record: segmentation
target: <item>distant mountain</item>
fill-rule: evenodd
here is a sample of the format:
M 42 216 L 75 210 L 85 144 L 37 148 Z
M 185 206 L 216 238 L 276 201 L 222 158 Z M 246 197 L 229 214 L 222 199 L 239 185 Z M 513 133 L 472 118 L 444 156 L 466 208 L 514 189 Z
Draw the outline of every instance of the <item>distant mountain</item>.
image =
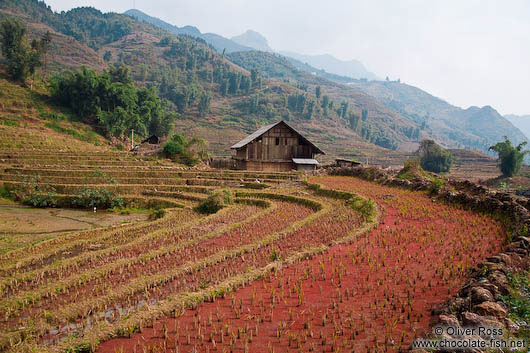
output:
M 93 8 L 79 8 L 63 13 L 54 13 L 45 3 L 32 0 L 0 0 L 0 15 L 20 17 L 28 27 L 29 37 L 40 37 L 44 31 L 50 30 L 54 38 L 51 51 L 50 69 L 59 70 L 65 68 L 76 69 L 83 64 L 102 71 L 107 65 L 124 64 L 128 66 L 133 77 L 142 85 L 156 88 L 160 97 L 168 100 L 170 109 L 180 112 L 175 124 L 177 130 L 190 135 L 207 138 L 213 153 L 224 154 L 231 142 L 260 127 L 282 118 L 292 122 L 332 156 L 358 157 L 362 156 L 386 159 L 390 156 L 403 156 L 402 152 L 414 151 L 422 138 L 432 138 L 446 147 L 471 148 L 483 151 L 506 135 L 516 143 L 526 139 L 522 133 L 490 107 L 462 109 L 453 106 L 417 88 L 396 82 L 356 80 L 335 76 L 275 53 L 252 50 L 229 39 L 212 34 L 203 34 L 194 27 L 176 27 L 144 15 L 142 21 L 135 20 L 143 14 L 135 11 L 130 15 L 110 13 L 104 14 Z M 212 48 L 215 40 L 225 41 L 217 50 L 222 51 L 230 44 L 245 50 L 222 56 Z M 199 99 L 204 93 L 212 97 L 210 110 L 204 117 L 199 114 Z M 250 75 L 251 69 L 258 69 L 258 75 Z M 195 97 L 186 101 L 182 97 Z M 385 165 L 393 164 L 386 160 Z
M 230 52 L 253 50 L 250 47 L 242 45 L 222 36 L 212 33 L 201 33 L 200 30 L 195 27 L 191 26 L 178 27 L 168 23 L 155 17 L 150 16 L 136 9 L 132 9 L 125 12 L 125 14 L 130 16 L 142 22 L 145 22 L 166 30 L 171 33 L 177 35 L 189 35 L 193 37 L 201 38 L 214 47 L 217 51 L 221 52 L 225 51 Z
M 431 132 L 432 137 L 447 147 L 472 148 L 481 151 L 487 151 L 488 147 L 502 140 L 506 134 L 513 142 L 518 143 L 529 139 L 521 131 L 490 106 L 480 107 L 471 107 L 467 109 L 456 107 L 416 87 L 395 81 L 373 81 L 365 82 L 357 80 L 347 85 L 367 93 L 389 108 L 409 118 Z
M 148 15 L 139 10 L 134 9 L 130 9 L 124 13 L 140 21 L 152 24 L 156 26 L 164 29 L 172 33 L 177 35 L 184 34 L 196 37 L 201 37 L 201 32 L 195 27 L 191 26 L 177 27 L 159 19 Z
M 238 36 L 231 37 L 231 40 L 241 45 L 252 48 L 258 50 L 268 52 L 273 52 L 269 45 L 267 40 L 264 36 L 257 32 L 252 30 L 247 30 L 246 32 Z
M 351 78 L 358 79 L 377 80 L 378 78 L 376 75 L 366 69 L 362 63 L 357 60 L 342 61 L 328 54 L 320 55 L 304 55 L 292 52 L 282 51 L 281 54 L 295 59 L 314 67 L 337 75 L 350 77 Z
M 519 116 L 517 115 L 505 115 L 504 117 L 520 130 L 524 133 L 528 140 L 530 140 L 530 115 Z

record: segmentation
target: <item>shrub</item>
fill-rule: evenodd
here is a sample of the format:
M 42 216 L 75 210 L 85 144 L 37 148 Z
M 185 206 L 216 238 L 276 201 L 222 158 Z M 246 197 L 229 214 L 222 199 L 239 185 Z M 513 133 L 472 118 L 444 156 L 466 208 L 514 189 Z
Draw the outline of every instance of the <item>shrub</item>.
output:
M 191 166 L 195 165 L 199 160 L 199 158 L 206 159 L 207 155 L 206 151 L 207 143 L 204 139 L 198 138 L 192 138 L 188 141 L 182 134 L 174 134 L 171 139 L 171 140 L 164 144 L 162 151 L 162 155 L 175 161 Z
M 185 150 L 184 146 L 174 141 L 170 141 L 165 144 L 164 145 L 162 151 L 163 155 L 167 158 L 174 159 L 178 156 L 182 154 Z
M 346 201 L 346 204 L 360 212 L 364 217 L 366 221 L 371 221 L 374 215 L 374 211 L 375 205 L 373 200 L 365 198 L 363 198 L 359 196 L 355 196 Z
M 94 208 L 94 207 L 103 209 L 114 208 L 118 208 L 123 207 L 124 203 L 122 197 L 104 188 L 85 188 L 74 197 L 72 204 L 75 207 L 90 209 Z
M 420 158 L 421 167 L 425 170 L 436 173 L 442 173 L 449 172 L 452 165 L 452 157 L 450 153 L 442 148 L 432 140 L 425 139 L 420 142 L 420 146 L 417 152 Z
M 4 187 L 0 188 L 0 198 L 5 198 L 7 199 L 12 197 L 10 196 L 12 196 L 10 191 Z
M 443 187 L 447 183 L 445 180 L 438 178 L 434 178 L 432 182 L 428 188 L 428 191 L 430 195 L 434 195 L 438 194 Z
M 37 193 L 33 193 L 24 198 L 22 202 L 23 204 L 38 208 L 42 208 L 57 207 L 57 203 L 56 192 Z
M 404 167 L 402 169 L 397 175 L 398 178 L 407 180 L 422 179 L 429 179 L 430 177 L 422 168 L 418 159 L 409 159 L 404 163 Z
M 154 207 L 156 208 L 151 209 L 148 219 L 150 220 L 154 220 L 159 219 L 165 216 L 166 212 L 164 209 L 158 207 Z
M 215 213 L 221 209 L 225 206 L 233 203 L 233 194 L 228 190 L 220 190 L 212 194 L 206 199 L 199 204 L 196 208 L 197 211 L 204 214 L 211 214 Z

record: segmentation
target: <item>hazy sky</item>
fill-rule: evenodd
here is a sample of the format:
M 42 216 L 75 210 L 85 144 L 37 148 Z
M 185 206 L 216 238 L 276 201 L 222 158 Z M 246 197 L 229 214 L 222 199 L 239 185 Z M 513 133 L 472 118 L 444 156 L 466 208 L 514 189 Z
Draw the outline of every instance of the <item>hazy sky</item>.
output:
M 264 35 L 273 49 L 294 51 L 304 54 L 319 54 L 328 53 L 345 60 L 358 59 L 371 71 L 381 77 L 388 76 L 419 87 L 460 107 L 491 105 L 503 114 L 530 114 L 530 0 L 378 0 L 257 0 L 253 1 L 235 0 L 47 0 L 54 10 L 61 11 L 80 6 L 93 6 L 103 11 L 122 12 L 133 7 L 178 26 L 194 25 L 203 32 L 213 32 L 230 38 L 251 28 Z

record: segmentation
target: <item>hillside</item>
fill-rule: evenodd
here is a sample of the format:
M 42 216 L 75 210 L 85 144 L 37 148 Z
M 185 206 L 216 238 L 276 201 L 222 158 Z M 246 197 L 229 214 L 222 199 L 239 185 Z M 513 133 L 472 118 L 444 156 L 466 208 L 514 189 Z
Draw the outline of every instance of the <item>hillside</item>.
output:
M 226 50 L 226 52 L 231 52 L 245 50 L 252 50 L 248 47 L 240 44 L 234 41 L 213 33 L 201 33 L 200 30 L 195 27 L 191 26 L 177 27 L 159 19 L 148 15 L 139 10 L 132 9 L 125 12 L 125 14 L 130 16 L 142 22 L 148 23 L 166 30 L 175 35 L 187 35 L 205 40 L 210 45 L 218 51 L 222 52 Z
M 95 152 L 110 151 L 112 147 L 108 140 L 99 135 L 92 127 L 79 121 L 68 112 L 57 108 L 50 104 L 49 98 L 39 86 L 34 92 L 14 84 L 7 80 L 4 73 L 0 71 L 0 149 L 6 152 L 11 151 L 15 153 L 22 151 L 40 151 L 44 150 L 61 151 L 74 151 Z
M 136 21 L 128 15 L 103 14 L 94 9 L 82 8 L 56 15 L 40 3 L 27 0 L 23 2 L 6 2 L 0 5 L 0 11 L 23 18 L 27 24 L 33 18 L 42 19 L 45 23 L 33 22 L 33 27 L 46 25 L 56 38 L 71 33 L 64 28 L 74 28 L 80 39 L 79 45 L 81 52 L 92 53 L 99 58 L 107 58 L 103 65 L 94 67 L 101 70 L 107 65 L 119 64 L 128 66 L 138 84 L 155 88 L 161 97 L 168 99 L 171 108 L 179 112 L 179 119 L 175 122 L 176 127 L 196 136 L 210 138 L 210 151 L 215 155 L 226 155 L 229 146 L 240 137 L 262 125 L 282 118 L 297 121 L 302 132 L 311 136 L 325 148 L 331 159 L 334 155 L 385 154 L 390 151 L 375 148 L 370 142 L 393 148 L 408 139 L 368 123 L 358 123 L 356 130 L 351 128 L 351 116 L 360 117 L 361 108 L 374 112 L 370 116 L 375 118 L 382 109 L 389 114 L 388 110 L 366 95 L 362 97 L 367 101 L 334 101 L 329 97 L 329 107 L 324 109 L 321 102 L 315 96 L 315 87 L 320 81 L 291 66 L 289 75 L 300 75 L 300 82 L 287 83 L 276 79 L 266 80 L 268 73 L 261 69 L 263 79 L 258 76 L 254 77 L 255 82 L 249 82 L 252 78 L 248 71 L 224 58 L 203 41 L 186 36 L 175 36 L 162 29 L 146 23 Z M 112 32 L 92 30 L 93 24 L 102 22 L 101 29 L 112 25 L 126 29 L 118 39 Z M 203 116 L 198 111 L 199 98 L 205 94 L 211 97 L 209 112 Z M 299 99 L 301 104 L 289 104 L 289 97 Z M 57 68 L 61 68 L 61 63 L 55 55 L 52 59 Z
M 414 91 L 418 96 L 407 110 L 380 92 L 392 93 L 379 89 L 369 90 L 370 84 L 377 88 L 382 83 L 356 81 L 351 85 L 340 84 L 342 78 L 311 71 L 311 67 L 298 63 L 277 54 L 247 50 L 222 55 L 203 39 L 190 36 L 197 32 L 191 27 L 182 28 L 185 34 L 175 35 L 167 25 L 152 18 L 147 19 L 152 23 L 139 21 L 128 15 L 104 14 L 93 8 L 79 8 L 58 14 L 51 11 L 44 3 L 33 0 L 0 2 L 0 14 L 21 18 L 28 27 L 31 36 L 36 37 L 49 30 L 53 35 L 50 64 L 53 70 L 78 69 L 82 64 L 101 71 L 110 65 L 126 65 L 138 85 L 153 88 L 158 95 L 167 101 L 167 109 L 177 112 L 175 124 L 177 131 L 193 136 L 206 138 L 210 142 L 209 151 L 216 156 L 225 156 L 230 153 L 229 146 L 260 126 L 282 119 L 293 122 L 299 129 L 327 152 L 326 160 L 336 156 L 377 161 L 384 165 L 404 160 L 407 154 L 417 148 L 417 142 L 422 138 L 434 138 L 447 147 L 482 148 L 499 135 L 517 136 L 509 124 L 504 126 L 494 110 L 480 111 L 470 110 L 460 113 L 466 119 L 462 125 L 440 119 L 423 123 L 423 116 L 415 112 L 423 99 L 421 90 Z M 493 129 L 483 123 L 480 131 L 475 125 L 479 119 L 486 119 L 497 126 Z M 399 101 L 408 102 L 412 94 L 407 91 Z
M 471 107 L 467 109 L 456 107 L 416 87 L 394 81 L 355 81 L 347 85 L 367 93 L 389 108 L 407 117 L 419 125 L 423 125 L 437 141 L 448 147 L 455 148 L 470 148 L 485 152 L 488 147 L 501 140 L 506 135 L 513 141 L 518 143 L 528 139 L 518 129 L 491 107 Z
M 525 135 L 528 140 L 530 140 L 530 115 L 525 115 L 521 116 L 515 115 L 505 115 L 504 118 L 508 120 L 510 122 L 516 127 Z

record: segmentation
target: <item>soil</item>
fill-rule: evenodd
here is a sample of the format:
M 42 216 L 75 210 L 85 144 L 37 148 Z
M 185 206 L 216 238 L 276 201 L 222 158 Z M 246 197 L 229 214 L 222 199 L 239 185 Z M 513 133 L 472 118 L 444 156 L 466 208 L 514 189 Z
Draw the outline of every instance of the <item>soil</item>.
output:
M 171 352 L 275 352 L 400 351 L 408 348 L 413 339 L 421 335 L 430 327 L 432 309 L 454 296 L 466 278 L 468 268 L 487 256 L 500 250 L 506 233 L 501 224 L 485 216 L 475 214 L 434 201 L 424 194 L 385 187 L 351 178 L 323 177 L 312 180 L 331 188 L 358 192 L 374 199 L 382 210 L 381 224 L 376 229 L 346 245 L 335 246 L 326 253 L 293 265 L 236 291 L 232 296 L 199 305 L 194 309 L 185 310 L 180 316 L 158 320 L 130 338 L 113 339 L 101 344 L 98 349 L 99 353 L 164 351 Z
M 0 204 L 0 253 L 4 253 L 19 248 L 34 244 L 54 237 L 60 234 L 67 232 L 100 227 L 106 227 L 116 224 L 134 222 L 146 220 L 148 215 L 144 213 L 135 213 L 127 215 L 104 211 L 97 211 L 96 213 L 89 211 L 62 209 L 37 209 L 10 203 L 4 202 Z

